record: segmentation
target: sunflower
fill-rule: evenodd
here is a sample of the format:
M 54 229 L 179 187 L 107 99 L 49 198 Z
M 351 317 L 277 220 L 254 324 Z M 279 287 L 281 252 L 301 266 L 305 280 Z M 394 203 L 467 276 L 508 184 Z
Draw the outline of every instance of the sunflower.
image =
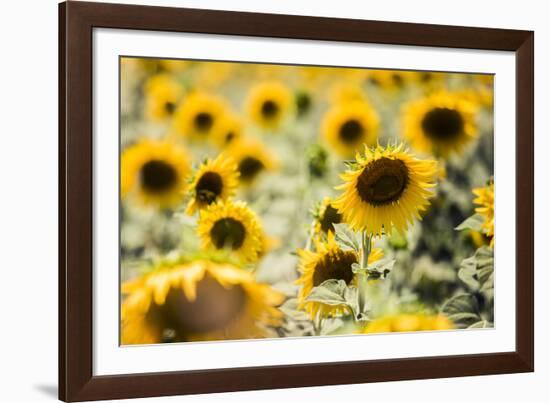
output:
M 314 288 L 331 279 L 342 280 L 348 285 L 355 285 L 355 275 L 352 270 L 352 264 L 359 262 L 359 258 L 356 252 L 352 250 L 343 250 L 336 243 L 333 232 L 329 232 L 326 242 L 316 241 L 316 252 L 303 249 L 298 250 L 299 262 L 299 268 L 301 275 L 295 283 L 302 286 L 298 294 L 299 308 L 304 310 L 310 314 L 311 319 L 318 317 L 332 317 L 341 314 L 349 313 L 349 308 L 344 305 L 330 305 L 314 301 L 306 301 L 307 297 Z M 368 259 L 368 263 L 370 264 L 382 258 L 383 254 L 382 250 L 378 248 L 373 248 Z
M 454 329 L 454 325 L 446 316 L 442 315 L 412 314 L 398 314 L 396 315 L 390 315 L 370 321 L 361 331 L 361 333 L 376 333 L 399 332 L 425 331 L 436 330 L 447 330 Z
M 200 211 L 197 231 L 202 243 L 203 249 L 226 249 L 231 250 L 236 257 L 243 261 L 251 263 L 257 261 L 260 254 L 264 249 L 263 231 L 256 215 L 244 202 L 235 202 L 228 201 L 224 202 L 217 202 Z
M 401 89 L 410 82 L 413 77 L 412 72 L 403 71 L 395 70 L 367 70 L 367 81 L 372 85 L 384 91 L 389 92 L 394 92 Z
M 338 224 L 343 222 L 342 214 L 333 206 L 331 199 L 327 197 L 317 206 L 313 214 L 315 219 L 315 232 L 318 234 L 327 234 L 330 232 L 334 232 L 334 224 Z
M 174 122 L 174 128 L 177 133 L 190 139 L 203 141 L 208 140 L 214 141 L 220 129 L 221 123 L 226 112 L 226 104 L 219 98 L 209 94 L 196 92 L 188 96 L 175 111 Z
M 162 70 L 164 70 L 171 73 L 179 73 L 185 70 L 190 67 L 190 62 L 186 60 L 168 59 L 158 60 L 159 68 Z
M 146 97 L 145 108 L 145 114 L 148 119 L 156 121 L 161 121 L 171 117 L 175 110 L 184 93 L 183 88 L 179 83 L 170 76 L 166 74 L 160 74 L 150 77 L 145 85 L 145 93 Z
M 461 95 L 442 91 L 410 103 L 404 108 L 402 124 L 405 136 L 412 146 L 419 151 L 429 153 L 446 158 L 453 153 L 460 153 L 466 145 L 477 137 L 478 131 L 475 119 L 477 108 L 477 104 Z
M 251 185 L 262 172 L 274 170 L 277 166 L 277 162 L 274 157 L 263 144 L 255 140 L 248 138 L 244 138 L 235 140 L 227 149 L 227 155 L 233 158 L 237 165 L 240 176 L 239 177 L 240 183 L 244 185 Z
M 121 197 L 124 198 L 130 194 L 136 193 L 140 201 L 145 204 L 166 208 L 174 206 L 181 201 L 190 169 L 189 159 L 185 150 L 180 146 L 168 142 L 148 139 L 144 139 L 124 150 L 121 157 Z
M 294 99 L 291 92 L 282 84 L 278 82 L 263 82 L 252 88 L 248 96 L 247 103 L 247 109 L 251 120 L 264 129 L 277 129 L 289 115 L 292 109 Z
M 232 143 L 236 141 L 242 137 L 243 127 L 242 121 L 238 118 L 232 114 L 228 113 L 222 119 L 220 124 L 220 128 L 216 134 L 214 141 L 218 147 L 226 147 Z
M 475 204 L 480 205 L 474 210 L 483 216 L 485 220 L 482 226 L 482 231 L 486 236 L 490 238 L 490 246 L 494 248 L 494 183 L 492 180 L 487 186 L 473 189 L 474 196 L 478 196 L 474 200 Z
M 348 158 L 354 155 L 357 150 L 365 144 L 370 146 L 376 144 L 379 130 L 379 117 L 372 107 L 367 103 L 358 101 L 358 102 L 343 103 L 332 107 L 325 115 L 321 124 L 321 131 L 325 139 L 328 143 L 338 154 L 344 158 Z
M 384 232 L 389 234 L 394 226 L 398 231 L 404 231 L 413 218 L 421 219 L 419 212 L 424 211 L 429 204 L 429 198 L 433 196 L 432 188 L 434 187 L 438 168 L 437 162 L 432 160 L 419 160 L 404 150 L 402 145 L 370 148 L 366 147 L 363 155 L 358 153 L 352 167 L 340 176 L 346 182 L 336 188 L 344 191 L 332 204 L 343 216 L 346 223 L 356 230 L 365 230 L 371 234 L 380 235 Z
M 283 296 L 267 285 L 256 282 L 251 273 L 226 263 L 216 263 L 206 260 L 197 260 L 186 263 L 165 263 L 139 278 L 122 284 L 122 292 L 125 296 L 121 309 L 121 343 L 125 345 L 130 344 L 152 344 L 166 342 L 176 342 L 233 339 L 263 338 L 269 336 L 269 327 L 279 326 L 282 321 L 282 313 L 275 307 L 283 303 Z
M 220 201 L 224 201 L 233 196 L 238 185 L 238 175 L 237 166 L 233 159 L 220 155 L 214 160 L 207 159 L 201 164 L 195 173 L 191 182 L 190 189 L 191 197 L 186 210 L 187 214 L 192 215 L 198 209 L 203 209 L 215 202 Z

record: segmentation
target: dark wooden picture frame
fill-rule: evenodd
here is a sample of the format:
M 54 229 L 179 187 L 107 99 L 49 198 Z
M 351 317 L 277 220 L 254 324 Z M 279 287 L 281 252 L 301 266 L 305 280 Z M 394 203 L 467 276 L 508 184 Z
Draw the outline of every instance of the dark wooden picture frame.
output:
M 173 8 L 78 2 L 67 2 L 59 5 L 59 398 L 65 401 L 76 401 L 298 387 L 523 372 L 530 372 L 534 370 L 534 125 L 534 32 L 526 31 L 370 21 Z M 516 351 L 485 354 L 272 366 L 109 376 L 93 376 L 92 319 L 93 206 L 92 109 L 92 33 L 95 28 L 112 28 L 318 40 L 511 51 L 516 53 L 516 146 L 517 150 L 516 221 L 517 234 L 516 255 Z

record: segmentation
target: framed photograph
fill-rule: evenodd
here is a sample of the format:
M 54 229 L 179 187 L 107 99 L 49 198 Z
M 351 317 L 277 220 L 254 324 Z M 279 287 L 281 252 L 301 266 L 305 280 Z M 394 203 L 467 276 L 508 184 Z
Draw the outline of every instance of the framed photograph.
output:
M 533 82 L 534 32 L 525 31 L 81 2 L 67 2 L 59 5 L 59 396 L 64 402 L 523 372 L 534 371 L 533 260 Z

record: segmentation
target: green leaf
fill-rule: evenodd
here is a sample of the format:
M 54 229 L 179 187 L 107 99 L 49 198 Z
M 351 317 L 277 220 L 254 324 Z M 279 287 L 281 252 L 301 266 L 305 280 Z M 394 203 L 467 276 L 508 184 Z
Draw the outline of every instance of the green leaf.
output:
M 334 224 L 335 234 L 335 239 L 338 244 L 342 249 L 347 250 L 351 249 L 358 253 L 360 249 L 359 242 L 355 233 L 344 223 Z
M 466 328 L 475 323 L 480 321 L 481 319 L 479 311 L 479 306 L 476 298 L 470 294 L 460 294 L 451 298 L 445 302 L 441 309 L 441 313 L 444 314 L 460 328 Z
M 462 261 L 458 274 L 458 277 L 473 291 L 479 291 L 484 293 L 491 298 L 492 296 L 494 285 L 494 264 L 493 251 L 488 247 L 481 247 L 476 251 L 474 255 Z
M 309 295 L 304 299 L 307 301 L 311 301 L 324 303 L 328 305 L 339 305 L 347 303 L 344 296 L 345 290 L 347 286 L 344 280 L 329 279 L 331 280 L 327 280 L 318 286 L 313 288 Z
M 328 318 L 324 320 L 323 320 L 321 325 L 320 334 L 323 335 L 329 335 L 334 333 L 339 329 L 343 327 L 345 323 L 344 322 L 341 318 Z
M 343 280 L 330 279 L 315 287 L 312 290 L 305 300 L 323 303 L 329 305 L 345 305 L 350 308 L 356 320 L 364 320 L 368 317 L 365 312 L 361 312 L 359 307 L 358 292 L 356 287 L 348 287 Z
M 492 328 L 493 326 L 494 325 L 490 322 L 485 320 L 481 320 L 469 326 L 468 325 L 468 329 L 481 328 Z
M 480 231 L 485 220 L 485 218 L 481 215 L 476 213 L 468 218 L 455 228 L 455 230 L 462 230 L 469 229 L 473 230 Z
M 298 309 L 297 298 L 290 298 L 283 303 L 279 308 L 285 315 L 296 321 L 309 321 L 309 316 L 305 312 Z

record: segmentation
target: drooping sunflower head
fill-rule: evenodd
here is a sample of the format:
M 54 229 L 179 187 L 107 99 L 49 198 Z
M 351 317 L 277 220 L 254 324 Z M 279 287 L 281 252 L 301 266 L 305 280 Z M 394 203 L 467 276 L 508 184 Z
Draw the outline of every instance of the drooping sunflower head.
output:
M 301 276 L 296 280 L 296 284 L 301 286 L 298 296 L 299 307 L 309 313 L 312 320 L 319 315 L 322 317 L 330 317 L 342 314 L 349 313 L 349 308 L 344 305 L 330 305 L 318 302 L 305 300 L 313 288 L 319 286 L 324 282 L 331 279 L 342 280 L 348 285 L 355 285 L 355 275 L 352 270 L 352 265 L 359 262 L 359 258 L 356 252 L 352 250 L 344 250 L 339 247 L 335 241 L 334 235 L 331 231 L 328 235 L 326 242 L 316 241 L 316 252 L 302 249 L 298 250 L 299 262 L 299 269 Z M 382 258 L 383 254 L 382 250 L 378 248 L 373 248 L 367 262 L 372 263 Z
M 282 320 L 282 313 L 275 307 L 282 303 L 283 296 L 268 286 L 256 282 L 250 273 L 227 263 L 216 263 L 206 260 L 198 260 L 186 263 L 164 264 L 139 278 L 122 284 L 122 292 L 125 296 L 121 309 L 121 344 L 153 344 L 165 342 L 173 342 L 260 338 L 268 336 L 269 327 L 278 326 Z
M 482 231 L 486 236 L 490 238 L 490 246 L 494 248 L 494 182 L 491 180 L 488 185 L 484 187 L 474 188 L 473 192 L 476 197 L 473 202 L 478 205 L 475 211 L 483 216 L 485 220 L 482 225 Z
M 165 208 L 173 207 L 182 200 L 190 167 L 189 158 L 186 151 L 180 146 L 169 142 L 145 139 L 123 150 L 121 158 L 121 197 L 124 198 L 130 195 L 136 195 L 139 201 L 145 204 Z
M 145 85 L 145 94 L 146 96 L 145 111 L 146 118 L 156 121 L 161 121 L 172 117 L 178 104 L 182 98 L 184 93 L 183 87 L 173 78 L 170 75 L 162 73 L 149 78 Z
M 419 151 L 446 158 L 453 153 L 461 153 L 466 146 L 479 135 L 475 119 L 477 107 L 468 97 L 447 92 L 438 92 L 406 105 L 404 109 L 402 123 L 405 136 L 413 148 Z
M 250 138 L 244 138 L 234 141 L 227 149 L 227 155 L 233 158 L 236 163 L 240 175 L 239 178 L 240 183 L 245 186 L 252 185 L 257 178 L 264 172 L 274 170 L 278 165 L 277 161 L 273 155 L 262 143 Z
M 252 88 L 248 96 L 247 103 L 247 109 L 250 119 L 259 126 L 265 129 L 277 129 L 285 120 L 289 116 L 293 106 L 293 98 L 292 94 L 286 86 L 279 82 L 263 82 Z
M 174 120 L 174 129 L 178 134 L 197 141 L 206 141 L 204 140 L 214 141 L 217 136 L 220 129 L 222 120 L 226 112 L 227 108 L 224 102 L 216 96 L 200 92 L 196 92 L 189 95 L 175 111 Z
M 259 221 L 254 212 L 243 202 L 236 202 L 226 201 L 215 203 L 200 211 L 197 231 L 204 249 L 227 250 L 244 262 L 256 262 L 264 248 L 263 231 Z
M 331 149 L 344 158 L 350 158 L 365 144 L 371 146 L 377 143 L 379 128 L 379 117 L 372 107 L 368 103 L 362 102 L 351 102 L 333 106 L 325 115 L 321 124 L 321 130 L 324 137 Z
M 200 165 L 194 174 L 189 190 L 191 197 L 187 207 L 186 212 L 191 215 L 198 209 L 203 209 L 212 204 L 218 201 L 224 201 L 233 196 L 238 185 L 238 173 L 236 164 L 233 159 L 221 154 L 214 160 L 207 159 Z
M 405 313 L 403 314 L 389 315 L 369 321 L 365 327 L 361 329 L 361 333 L 376 333 L 399 332 L 426 331 L 443 330 L 450 330 L 455 328 L 454 324 L 444 315 L 412 314 Z
M 223 148 L 228 146 L 242 137 L 243 133 L 243 125 L 242 121 L 231 113 L 227 113 L 223 118 L 220 124 L 220 128 L 214 141 L 218 147 Z
M 315 232 L 319 234 L 324 234 L 326 235 L 330 232 L 334 232 L 334 224 L 338 224 L 343 222 L 342 214 L 338 212 L 337 208 L 334 207 L 330 198 L 327 197 L 316 207 L 313 213 L 315 220 Z
M 432 160 L 420 160 L 408 153 L 402 144 L 396 147 L 390 146 L 383 148 L 379 146 L 372 148 L 365 147 L 364 154 L 357 154 L 355 162 L 351 168 L 341 175 L 344 183 L 338 187 L 342 192 L 333 204 L 343 216 L 345 222 L 349 224 L 353 229 L 360 231 L 364 230 L 371 234 L 378 235 L 385 233 L 391 233 L 392 228 L 403 232 L 414 218 L 421 219 L 420 212 L 426 209 L 429 204 L 429 198 L 433 196 L 432 189 L 435 185 L 435 179 L 437 175 L 437 162 Z

